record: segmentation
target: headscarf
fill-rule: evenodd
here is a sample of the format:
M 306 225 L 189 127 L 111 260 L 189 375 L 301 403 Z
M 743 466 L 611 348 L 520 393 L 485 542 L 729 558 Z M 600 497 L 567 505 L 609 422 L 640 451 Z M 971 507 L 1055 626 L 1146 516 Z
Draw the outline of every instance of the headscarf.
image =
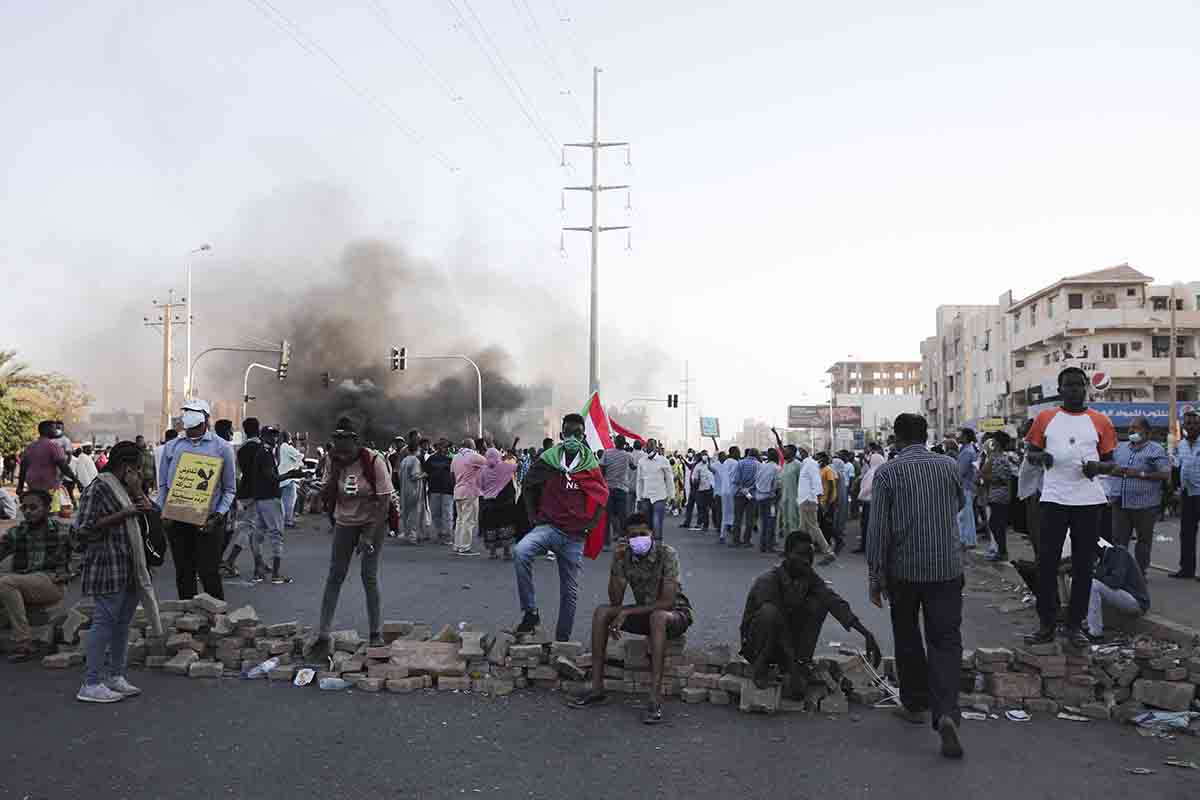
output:
M 494 499 L 502 492 L 504 488 L 512 479 L 517 469 L 518 464 L 502 461 L 500 451 L 494 447 L 487 450 L 485 456 L 487 463 L 480 471 L 479 482 L 482 497 L 486 499 Z
M 859 495 L 860 500 L 869 501 L 871 497 L 874 478 L 878 467 L 884 464 L 885 460 L 882 454 L 876 452 L 872 454 L 869 460 L 868 468 L 862 480 Z

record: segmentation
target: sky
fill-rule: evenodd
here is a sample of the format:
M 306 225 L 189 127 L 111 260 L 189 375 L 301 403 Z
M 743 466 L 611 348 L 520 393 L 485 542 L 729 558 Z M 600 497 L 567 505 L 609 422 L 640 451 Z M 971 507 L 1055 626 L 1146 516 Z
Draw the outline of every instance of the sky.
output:
M 455 276 L 483 273 L 537 288 L 537 302 L 504 340 L 535 342 L 549 333 L 539 321 L 564 313 L 587 321 L 588 235 L 559 229 L 589 223 L 588 193 L 560 190 L 591 179 L 587 151 L 571 152 L 562 169 L 560 143 L 590 138 L 591 66 L 601 66 L 601 139 L 632 142 L 629 167 L 620 147 L 601 156 L 601 183 L 634 186 L 604 194 L 600 221 L 634 228 L 603 235 L 600 252 L 601 392 L 607 404 L 622 404 L 634 392 L 681 392 L 686 361 L 695 415 L 718 416 L 729 433 L 751 417 L 783 424 L 787 404 L 822 401 L 824 371 L 840 358 L 917 359 L 938 305 L 992 303 L 1008 289 L 1019 297 L 1063 276 L 1128 262 L 1160 281 L 1197 279 L 1200 106 L 1199 6 L 1184 2 L 935 3 L 679 2 L 544 0 L 364 0 L 335 4 L 296 0 L 220 0 L 205 4 L 120 2 L 83 5 L 51 1 L 0 6 L 3 164 L 0 341 L 35 366 L 80 377 L 103 408 L 139 406 L 158 393 L 160 340 L 141 320 L 171 287 L 182 293 L 187 260 L 195 258 L 196 347 L 224 343 L 203 312 L 214 303 L 254 311 L 271 298 L 244 296 L 231 280 L 203 280 L 271 264 L 282 282 L 312 280 L 355 238 L 385 239 Z M 631 349 L 659 352 L 656 374 L 634 386 L 619 378 Z M 560 344 L 585 364 L 587 340 Z M 521 361 L 530 378 L 561 366 Z M 681 427 L 679 413 L 661 409 L 659 424 Z M 116 365 L 104 357 L 111 348 L 126 353 Z

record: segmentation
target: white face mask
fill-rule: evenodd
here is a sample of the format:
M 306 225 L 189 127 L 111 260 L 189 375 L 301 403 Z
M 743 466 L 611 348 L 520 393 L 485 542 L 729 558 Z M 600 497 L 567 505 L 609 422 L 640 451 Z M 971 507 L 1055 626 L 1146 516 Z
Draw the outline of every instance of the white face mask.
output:
M 205 416 L 203 412 L 188 409 L 182 412 L 181 419 L 183 425 L 185 429 L 191 429 L 203 424 L 205 420 Z
M 1142 434 L 1137 432 L 1129 433 L 1129 441 L 1132 443 L 1137 443 L 1141 442 L 1143 438 Z

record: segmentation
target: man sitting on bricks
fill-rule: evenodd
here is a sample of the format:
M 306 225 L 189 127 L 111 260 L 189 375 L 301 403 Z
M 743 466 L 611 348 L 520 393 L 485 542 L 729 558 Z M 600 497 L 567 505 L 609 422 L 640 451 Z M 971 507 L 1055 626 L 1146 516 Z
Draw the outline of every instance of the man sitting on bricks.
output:
M 757 577 L 749 592 L 741 625 L 741 655 L 750 662 L 754 684 L 761 689 L 767 689 L 771 665 L 790 672 L 790 691 L 794 699 L 802 699 L 809 679 L 814 651 L 826 616 L 831 613 L 847 631 L 855 630 L 864 636 L 867 656 L 876 668 L 881 663 L 881 653 L 874 635 L 864 627 L 848 605 L 813 569 L 814 547 L 811 536 L 806 531 L 794 531 L 787 537 L 782 564 Z
M 49 516 L 51 501 L 49 493 L 40 489 L 29 489 L 22 494 L 20 507 L 25 519 L 0 539 L 0 561 L 13 554 L 12 573 L 0 575 L 0 603 L 13 629 L 14 646 L 9 656 L 9 662 L 25 661 L 37 656 L 28 615 L 28 607 L 42 608 L 58 604 L 64 597 L 63 585 L 68 581 L 69 561 L 68 529 Z
M 652 671 L 649 701 L 643 720 L 647 724 L 657 724 L 663 717 L 661 693 L 667 640 L 681 638 L 693 621 L 693 614 L 689 601 L 681 590 L 679 558 L 675 549 L 655 538 L 646 514 L 637 513 L 627 519 L 624 539 L 615 545 L 608 587 L 609 604 L 600 606 L 594 611 L 592 633 L 593 672 L 591 689 L 571 704 L 578 709 L 604 701 L 607 697 L 603 687 L 605 654 L 609 637 L 618 640 L 623 632 L 649 637 Z M 622 605 L 627 587 L 632 589 L 635 605 Z

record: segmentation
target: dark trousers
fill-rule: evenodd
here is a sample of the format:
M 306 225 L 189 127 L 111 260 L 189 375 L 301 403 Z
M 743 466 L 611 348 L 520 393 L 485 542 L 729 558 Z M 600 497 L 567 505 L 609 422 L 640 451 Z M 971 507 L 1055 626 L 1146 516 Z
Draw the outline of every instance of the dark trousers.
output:
M 683 525 L 685 529 L 691 527 L 694 512 L 698 502 L 698 492 L 694 486 L 692 486 L 687 500 Z
M 751 618 L 748 638 L 743 644 L 742 655 L 752 663 L 762 657 L 770 664 L 776 664 L 789 670 L 795 661 L 808 661 L 812 659 L 828 611 L 826 605 L 809 596 L 800 610 L 787 614 L 776 605 L 769 603 L 760 607 Z
M 1137 536 L 1137 542 L 1135 546 L 1135 558 L 1144 574 L 1149 569 L 1155 525 L 1159 514 L 1158 506 L 1136 509 L 1124 508 L 1118 499 L 1112 507 L 1112 528 L 1110 534 L 1115 545 L 1127 548 L 1135 531 Z
M 698 507 L 698 518 L 696 524 L 704 530 L 708 530 L 710 521 L 709 516 L 714 496 L 713 489 L 693 491 L 693 496 L 696 500 Z
M 164 527 L 170 546 L 175 567 L 178 598 L 184 600 L 193 598 L 196 594 L 198 577 L 206 593 L 218 599 L 224 599 L 223 586 L 219 572 L 219 568 L 224 540 L 224 524 L 223 519 L 212 526 L 198 526 L 172 521 L 164 521 Z
M 1058 606 L 1057 575 L 1063 547 L 1069 528 L 1072 547 L 1072 584 L 1067 619 L 1068 627 L 1081 628 L 1089 604 L 1092 578 L 1092 570 L 1097 548 L 1101 515 L 1104 505 L 1068 506 L 1044 501 L 1040 505 L 1041 549 L 1038 566 L 1037 608 L 1042 625 L 1048 627 L 1056 624 Z
M 774 515 L 775 501 L 773 497 L 765 500 L 755 500 L 755 507 L 759 520 L 760 551 L 769 552 L 775 548 L 775 519 Z
M 610 489 L 607 507 L 608 519 L 608 526 L 605 537 L 605 546 L 609 546 L 612 540 L 623 536 L 629 508 L 628 491 L 621 489 Z
M 1180 571 L 1185 575 L 1196 575 L 1196 566 L 1197 527 L 1200 522 L 1200 495 L 1184 494 L 1181 498 L 1180 545 Z
M 869 528 L 869 523 L 870 501 L 864 501 L 860 503 L 860 537 L 859 550 L 866 550 Z
M 731 544 L 736 545 L 740 543 L 750 541 L 754 515 L 753 500 L 738 492 L 734 497 L 734 519 Z
M 999 557 L 1006 558 L 1008 553 L 1007 548 L 1007 531 L 1010 513 L 1010 505 L 1006 503 L 989 503 L 989 529 Z
M 723 517 L 722 502 L 721 496 L 713 492 L 709 498 L 709 511 L 713 528 L 719 532 L 722 530 Z M 703 528 L 707 529 L 710 521 L 706 520 L 702 524 Z
M 942 716 L 948 716 L 960 723 L 958 700 L 963 648 L 961 632 L 963 578 L 939 582 L 918 582 L 892 581 L 890 587 L 891 601 L 890 608 L 895 646 L 895 655 L 902 705 L 910 711 L 931 711 L 934 729 Z M 919 623 L 924 620 L 924 637 Z

